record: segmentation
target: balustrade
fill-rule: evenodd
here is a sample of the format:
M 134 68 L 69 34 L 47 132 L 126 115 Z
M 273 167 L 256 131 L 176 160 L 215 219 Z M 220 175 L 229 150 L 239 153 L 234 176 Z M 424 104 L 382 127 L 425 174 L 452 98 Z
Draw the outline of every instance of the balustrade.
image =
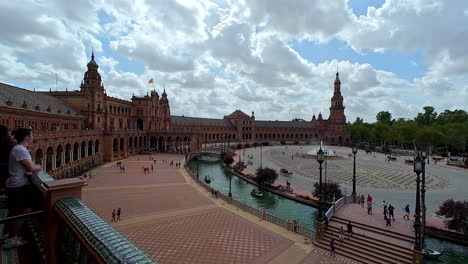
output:
M 56 180 L 42 170 L 35 173 L 31 178 L 38 191 L 35 195 L 35 200 L 39 202 L 32 213 L 24 215 L 0 219 L 0 223 L 12 222 L 18 219 L 27 219 L 27 227 L 43 261 L 35 260 L 35 264 L 42 262 L 48 264 L 87 263 L 94 264 L 115 263 L 128 264 L 132 263 L 157 264 L 154 260 L 128 240 L 105 221 L 98 216 L 81 201 L 81 189 L 86 183 L 78 178 L 71 178 Z

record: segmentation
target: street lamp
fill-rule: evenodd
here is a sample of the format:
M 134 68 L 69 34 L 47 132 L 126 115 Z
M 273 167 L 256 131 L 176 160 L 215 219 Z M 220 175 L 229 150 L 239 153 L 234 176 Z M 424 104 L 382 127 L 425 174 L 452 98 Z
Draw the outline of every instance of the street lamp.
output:
M 416 196 L 415 219 L 415 242 L 414 249 L 417 251 L 422 251 L 421 236 L 421 217 L 420 212 L 421 214 L 420 203 L 420 175 L 423 170 L 424 163 L 418 152 L 418 156 L 415 158 L 414 163 L 414 171 L 417 175 L 416 182 Z
M 323 222 L 323 214 L 322 209 L 323 195 L 322 176 L 322 164 L 324 160 L 324 152 L 320 145 L 320 148 L 316 155 L 316 159 L 319 164 L 319 207 L 318 218 L 319 222 Z
M 231 188 L 232 176 L 233 175 L 229 174 L 229 190 L 228 197 L 230 197 L 231 199 L 232 195 Z
M 423 248 L 425 244 L 424 239 L 425 241 L 425 235 L 426 217 L 426 213 L 425 194 L 426 190 L 425 181 L 425 161 L 427 157 L 427 152 L 424 150 L 421 151 L 422 165 L 422 172 L 421 191 L 421 203 L 422 209 L 421 238 L 421 244 Z
M 357 202 L 356 201 L 356 157 L 357 151 L 358 151 L 356 146 L 354 146 L 352 147 L 353 159 L 354 157 L 353 166 L 353 181 L 352 179 L 353 187 L 352 195 L 353 199 L 353 203 Z

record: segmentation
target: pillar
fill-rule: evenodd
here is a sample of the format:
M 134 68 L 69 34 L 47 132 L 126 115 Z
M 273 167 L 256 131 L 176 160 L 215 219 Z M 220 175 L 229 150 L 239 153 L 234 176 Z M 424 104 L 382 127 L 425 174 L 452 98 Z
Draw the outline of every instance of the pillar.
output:
M 56 154 L 52 154 L 52 170 L 56 169 Z
M 85 151 L 84 149 L 85 153 L 85 157 L 89 156 L 88 155 L 88 152 L 89 146 L 85 146 Z
M 70 158 L 70 162 L 73 162 L 74 160 L 73 154 L 73 150 L 68 151 L 71 152 L 69 154 Z
M 92 146 L 92 153 L 94 156 L 95 152 L 95 142 Z
M 65 152 L 62 152 L 61 155 L 62 156 L 61 159 L 62 160 L 61 165 L 62 167 L 65 163 Z
M 79 160 L 81 157 L 81 147 L 79 147 L 77 153 L 77 157 L 78 155 L 77 159 Z

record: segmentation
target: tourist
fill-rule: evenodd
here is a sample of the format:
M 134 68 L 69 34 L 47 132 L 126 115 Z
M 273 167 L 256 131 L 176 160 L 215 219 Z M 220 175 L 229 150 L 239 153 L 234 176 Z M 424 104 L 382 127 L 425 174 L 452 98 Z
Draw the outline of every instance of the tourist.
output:
M 383 208 L 384 220 L 387 220 L 387 205 L 385 201 L 383 201 L 382 206 L 383 204 Z
M 386 227 L 391 226 L 391 219 L 389 215 L 385 220 L 386 220 L 386 226 L 388 226 Z
M 294 232 L 298 232 L 298 221 L 296 220 L 293 221 L 294 228 Z
M 335 246 L 334 239 L 332 238 L 329 244 L 330 246 L 330 256 L 336 257 L 335 250 Z
M 11 149 L 8 166 L 9 172 L 9 176 L 6 181 L 6 191 L 8 198 L 9 217 L 30 213 L 34 204 L 34 188 L 32 183 L 29 178 L 33 172 L 40 170 L 41 166 L 32 163 L 32 159 L 27 147 L 33 144 L 34 140 L 32 128 L 19 128 L 11 132 L 18 144 Z M 24 222 L 24 219 L 23 219 L 5 224 L 4 237 L 4 248 L 12 248 L 22 246 L 28 243 L 27 241 L 18 236 Z
M 121 212 L 121 208 L 118 208 L 117 213 L 117 220 L 120 220 Z
M 349 240 L 350 238 L 351 237 L 353 232 L 352 231 L 352 225 L 350 220 L 347 225 L 347 235 Z
M 408 220 L 410 220 L 409 216 L 410 214 L 410 207 L 408 203 L 404 209 L 405 213 L 405 214 L 403 218 L 405 219 L 406 218 Z
M 338 238 L 339 236 L 339 240 L 341 243 L 344 239 L 344 229 L 342 225 L 340 228 Z
M 111 222 L 116 222 L 116 211 L 114 208 L 112 212 L 112 217 Z
M 151 165 L 151 171 L 153 174 L 154 169 L 153 165 Z
M 92 179 L 92 172 L 90 170 L 89 174 L 89 178 Z
M 15 141 L 11 138 L 8 131 L 8 127 L 4 125 L 0 125 L 0 149 L 3 151 L 0 151 L 0 192 L 3 193 L 5 192 L 5 183 L 8 177 L 9 172 L 8 171 L 9 156 L 12 149 L 15 145 Z
M 361 196 L 360 200 L 362 208 L 364 208 L 365 199 L 364 195 L 361 195 Z
M 394 221 L 395 221 L 394 214 L 394 207 L 390 204 L 388 208 L 388 218 L 390 218 Z
M 372 215 L 373 214 L 372 209 L 372 204 L 374 204 L 370 201 L 368 201 L 367 203 L 367 207 L 368 211 L 367 209 L 369 215 Z

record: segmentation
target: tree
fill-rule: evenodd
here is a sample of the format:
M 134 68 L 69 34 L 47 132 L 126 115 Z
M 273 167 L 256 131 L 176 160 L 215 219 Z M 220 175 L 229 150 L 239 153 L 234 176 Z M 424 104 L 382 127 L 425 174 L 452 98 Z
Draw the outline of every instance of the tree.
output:
M 448 219 L 444 221 L 449 229 L 455 230 L 462 233 L 466 235 L 468 234 L 468 201 L 455 201 L 452 199 L 445 201 L 440 207 L 438 212 L 436 214 L 444 217 Z
M 271 185 L 275 182 L 278 177 L 278 173 L 273 169 L 269 168 L 259 168 L 256 170 L 256 174 L 255 181 L 260 185 Z
M 223 163 L 228 166 L 229 166 L 234 162 L 234 158 L 230 155 L 226 153 L 222 159 Z
M 378 124 L 382 124 L 391 125 L 392 121 L 392 116 L 390 112 L 386 111 L 382 111 L 378 113 L 377 112 L 376 119 Z
M 238 172 L 242 172 L 245 168 L 247 168 L 246 164 L 242 161 L 238 161 L 234 166 L 233 169 Z
M 330 201 L 333 199 L 333 195 L 335 195 L 335 200 L 337 200 L 343 196 L 342 193 L 340 186 L 335 182 L 327 182 L 326 184 L 322 183 L 324 191 L 324 199 L 328 201 Z M 319 181 L 314 184 L 314 196 L 318 197 L 320 186 Z
M 359 117 L 358 116 L 353 124 L 354 125 L 363 125 L 364 123 L 363 119 Z
M 423 125 L 427 126 L 432 124 L 435 120 L 437 116 L 437 114 L 435 111 L 434 107 L 430 106 L 425 106 L 424 108 L 423 106 L 424 113 L 418 113 L 417 118 L 416 116 L 415 120 L 419 125 Z

